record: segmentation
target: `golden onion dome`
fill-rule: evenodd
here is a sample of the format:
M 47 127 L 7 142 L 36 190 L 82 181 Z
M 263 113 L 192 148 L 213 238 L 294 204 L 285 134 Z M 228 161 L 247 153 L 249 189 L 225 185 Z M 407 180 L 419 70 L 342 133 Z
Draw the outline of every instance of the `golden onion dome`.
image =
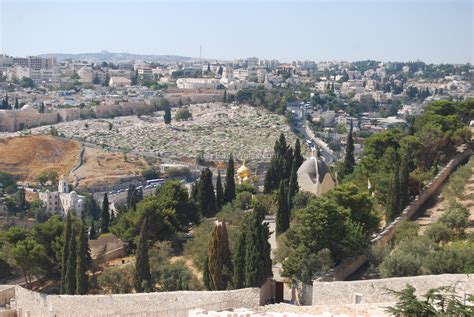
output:
M 247 178 L 251 175 L 250 169 L 245 165 L 245 161 L 238 169 L 237 171 L 237 175 L 242 179 Z

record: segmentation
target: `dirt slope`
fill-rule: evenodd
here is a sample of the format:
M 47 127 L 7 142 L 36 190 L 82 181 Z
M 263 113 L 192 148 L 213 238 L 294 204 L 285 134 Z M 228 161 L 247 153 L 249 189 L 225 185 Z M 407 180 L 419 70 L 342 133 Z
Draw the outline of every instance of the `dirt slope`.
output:
M 30 182 L 35 180 L 36 176 L 43 171 L 55 170 L 60 175 L 68 175 L 71 169 L 74 165 L 79 155 L 80 144 L 76 141 L 67 141 L 50 136 L 42 135 L 36 136 L 19 137 L 0 140 L 0 170 L 14 175 L 18 180 Z
M 123 153 L 117 153 L 105 152 L 101 150 L 87 147 L 84 152 L 83 157 L 83 163 L 75 172 L 78 179 L 78 183 L 79 187 L 84 187 L 107 186 L 117 183 L 125 179 L 138 176 L 147 164 L 145 160 L 133 157 L 124 157 Z

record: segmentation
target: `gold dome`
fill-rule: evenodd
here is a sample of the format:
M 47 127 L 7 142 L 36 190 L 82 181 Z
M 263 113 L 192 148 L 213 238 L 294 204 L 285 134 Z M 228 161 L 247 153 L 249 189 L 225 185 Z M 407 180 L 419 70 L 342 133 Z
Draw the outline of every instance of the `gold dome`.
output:
M 245 161 L 238 169 L 237 171 L 237 175 L 238 175 L 240 179 L 247 179 L 251 176 L 251 172 L 249 168 L 245 165 Z

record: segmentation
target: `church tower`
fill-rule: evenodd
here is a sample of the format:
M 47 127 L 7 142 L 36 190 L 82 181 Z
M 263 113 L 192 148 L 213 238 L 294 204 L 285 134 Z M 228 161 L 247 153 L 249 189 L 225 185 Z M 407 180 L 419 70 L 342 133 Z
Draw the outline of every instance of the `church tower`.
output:
M 62 175 L 58 185 L 58 192 L 61 193 L 68 193 L 69 191 L 69 189 L 66 177 L 63 175 Z

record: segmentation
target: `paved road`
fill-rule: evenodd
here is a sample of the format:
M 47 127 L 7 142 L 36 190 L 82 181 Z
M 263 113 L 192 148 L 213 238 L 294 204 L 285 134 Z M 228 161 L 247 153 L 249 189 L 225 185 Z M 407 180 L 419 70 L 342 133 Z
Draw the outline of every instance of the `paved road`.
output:
M 303 114 L 298 106 L 289 106 L 286 108 L 290 111 L 294 111 L 296 119 L 294 128 L 298 131 L 305 136 L 305 140 L 310 140 L 317 145 L 320 154 L 324 161 L 329 165 L 338 160 L 336 157 L 328 147 L 323 144 L 325 144 L 321 139 L 317 138 L 307 126 L 307 121 L 303 111 Z

